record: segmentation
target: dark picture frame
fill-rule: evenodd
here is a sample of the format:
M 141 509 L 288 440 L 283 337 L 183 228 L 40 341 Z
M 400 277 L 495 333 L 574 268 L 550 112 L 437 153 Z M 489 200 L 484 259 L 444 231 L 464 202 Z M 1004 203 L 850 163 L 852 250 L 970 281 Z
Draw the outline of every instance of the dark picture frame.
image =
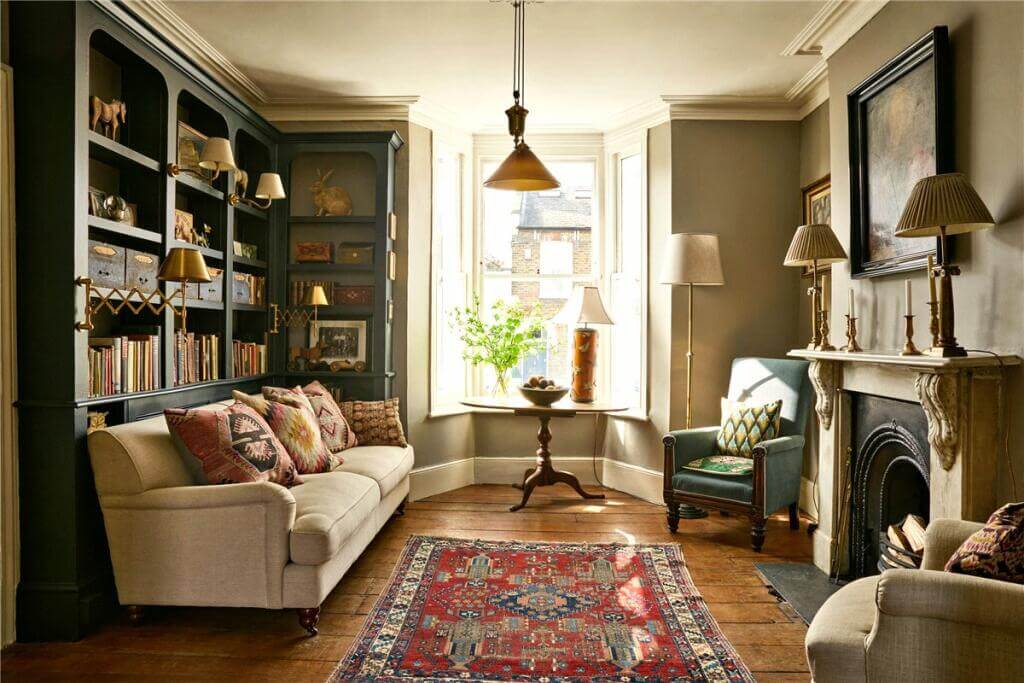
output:
M 806 225 L 822 223 L 832 226 L 831 197 L 831 177 L 829 173 L 802 188 L 802 217 L 801 224 Z M 804 266 L 801 277 L 812 278 L 812 269 L 808 266 Z M 817 267 L 819 272 L 828 272 L 831 268 L 831 264 L 821 264 Z
M 330 363 L 338 361 L 347 361 L 353 364 L 360 362 L 369 364 L 371 325 L 368 317 L 352 316 L 344 320 L 327 320 L 321 319 L 309 325 L 309 347 L 319 347 L 321 351 L 320 361 Z
M 847 97 L 851 194 L 850 255 L 852 276 L 856 279 L 921 269 L 929 254 L 938 256 L 938 241 L 895 238 L 895 224 L 915 182 L 925 176 L 953 171 L 952 78 L 948 29 L 939 25 L 920 38 L 850 91 Z

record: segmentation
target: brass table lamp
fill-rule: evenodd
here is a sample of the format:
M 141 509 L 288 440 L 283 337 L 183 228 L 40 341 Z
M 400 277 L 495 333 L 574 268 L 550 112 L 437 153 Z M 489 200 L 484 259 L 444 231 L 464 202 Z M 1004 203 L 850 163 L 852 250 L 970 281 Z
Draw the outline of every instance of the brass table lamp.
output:
M 831 351 L 836 349 L 830 344 L 828 316 L 822 303 L 822 289 L 818 275 L 818 266 L 845 261 L 848 256 L 828 224 L 810 224 L 797 227 L 784 260 L 784 265 L 799 267 L 810 266 L 812 270 L 812 286 L 808 291 L 812 304 L 812 337 L 807 349 Z
M 961 274 L 959 267 L 951 264 L 946 235 L 960 234 L 994 226 L 995 221 L 979 196 L 963 173 L 948 173 L 926 177 L 917 182 L 912 191 L 895 230 L 897 237 L 940 237 L 939 264 L 928 277 L 938 276 L 938 342 L 924 353 L 928 355 L 942 357 L 967 356 L 967 351 L 957 344 L 954 326 L 954 309 L 952 276 Z
M 175 247 L 169 251 L 161 266 L 157 276 L 158 281 L 180 283 L 179 291 L 167 297 L 171 300 L 174 295 L 180 293 L 181 299 L 181 330 L 182 334 L 186 333 L 186 284 L 190 282 L 210 282 L 212 279 L 201 253 L 195 249 Z
M 585 286 L 577 289 L 555 320 L 573 325 L 583 325 L 574 329 L 573 359 L 570 398 L 575 402 L 590 403 L 595 400 L 598 331 L 588 326 L 592 324 L 614 324 L 604 306 L 597 286 Z

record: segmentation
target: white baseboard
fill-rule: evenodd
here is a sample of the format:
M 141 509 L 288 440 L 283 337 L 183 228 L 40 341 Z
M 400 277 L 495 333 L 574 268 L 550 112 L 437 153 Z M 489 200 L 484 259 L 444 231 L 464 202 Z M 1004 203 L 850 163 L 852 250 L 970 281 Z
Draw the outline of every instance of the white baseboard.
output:
M 474 470 L 474 458 L 467 458 L 459 460 L 413 469 L 410 474 L 410 500 L 418 500 L 462 487 L 471 485 L 475 483 Z
M 527 469 L 536 468 L 536 457 L 476 457 L 475 462 L 475 483 L 480 484 L 521 484 Z M 575 474 L 582 484 L 596 485 L 597 481 L 594 475 L 594 465 L 590 456 L 552 456 L 553 468 L 567 470 Z M 597 469 L 601 470 L 603 458 L 597 458 Z
M 664 503 L 664 487 L 663 474 L 659 471 L 610 459 L 603 459 L 603 478 L 605 486 L 620 491 L 659 505 Z

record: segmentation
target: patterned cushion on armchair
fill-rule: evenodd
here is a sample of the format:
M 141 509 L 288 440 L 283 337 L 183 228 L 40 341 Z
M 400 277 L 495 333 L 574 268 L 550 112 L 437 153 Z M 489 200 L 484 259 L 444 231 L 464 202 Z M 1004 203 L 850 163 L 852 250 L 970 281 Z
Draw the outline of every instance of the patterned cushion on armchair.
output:
M 756 406 L 734 405 L 731 413 L 723 417 L 722 424 L 717 439 L 717 447 L 720 454 L 750 458 L 754 447 L 761 441 L 772 439 L 779 435 L 782 400 L 777 400 L 770 403 Z
M 753 460 L 749 457 L 725 455 L 715 455 L 694 460 L 685 465 L 684 468 L 701 472 L 725 476 L 747 476 L 752 474 L 753 468 Z

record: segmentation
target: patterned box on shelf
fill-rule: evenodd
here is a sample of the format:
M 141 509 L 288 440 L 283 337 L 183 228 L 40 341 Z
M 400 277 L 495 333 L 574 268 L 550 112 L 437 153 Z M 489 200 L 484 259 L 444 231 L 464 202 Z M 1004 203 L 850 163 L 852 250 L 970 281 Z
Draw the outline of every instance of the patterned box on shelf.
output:
M 151 291 L 159 288 L 159 284 L 157 278 L 160 262 L 158 257 L 154 254 L 128 249 L 126 253 L 126 286 L 131 287 L 136 287 L 143 291 Z
M 232 291 L 232 301 L 235 303 L 250 303 L 252 294 L 251 289 L 251 281 L 244 275 L 246 274 L 236 273 L 233 276 Z
M 237 241 L 233 241 L 233 255 L 250 259 L 258 259 L 258 245 Z
M 123 287 L 126 280 L 126 273 L 125 248 L 97 241 L 89 240 L 88 267 L 89 276 L 92 280 L 92 285 L 104 287 Z
M 364 305 L 368 306 L 373 304 L 374 292 L 374 287 L 370 285 L 349 285 L 335 284 L 333 290 L 333 301 L 334 305 Z
M 207 283 L 198 283 L 199 299 L 215 302 L 222 302 L 224 295 L 224 276 L 223 269 L 212 268 L 208 268 L 212 279 Z
M 333 243 L 329 242 L 298 242 L 295 247 L 295 261 L 298 263 L 329 263 L 333 262 Z
M 338 246 L 336 259 L 337 263 L 348 265 L 372 265 L 373 261 L 373 253 L 374 245 L 371 243 L 347 243 L 341 242 Z

